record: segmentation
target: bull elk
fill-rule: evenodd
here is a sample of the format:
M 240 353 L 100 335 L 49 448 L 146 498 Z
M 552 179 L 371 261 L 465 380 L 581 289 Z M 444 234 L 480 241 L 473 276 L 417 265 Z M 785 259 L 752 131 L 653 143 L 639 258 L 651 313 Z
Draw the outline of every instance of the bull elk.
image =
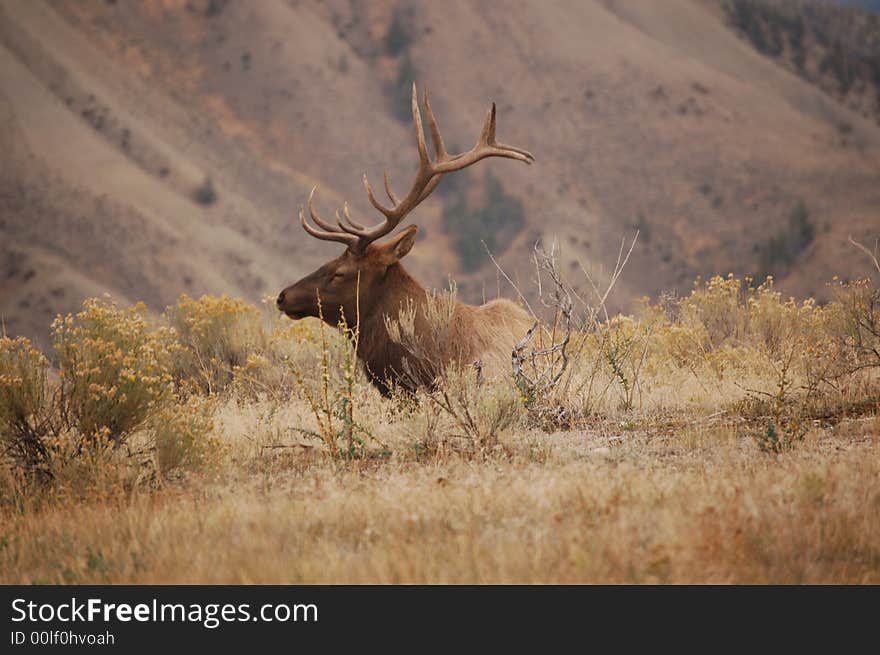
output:
M 438 368 L 452 363 L 467 364 L 478 361 L 492 368 L 509 361 L 512 349 L 532 325 L 532 320 L 524 310 L 508 300 L 498 299 L 479 306 L 455 302 L 443 338 L 432 340 L 439 346 L 428 356 L 417 354 L 389 336 L 387 321 L 406 308 L 413 312 L 412 325 L 417 336 L 437 329 L 427 315 L 428 292 L 409 275 L 400 262 L 416 241 L 417 226 L 411 225 L 383 243 L 375 242 L 392 232 L 410 212 L 432 193 L 445 174 L 466 168 L 487 157 L 503 157 L 531 164 L 535 159 L 528 151 L 496 142 L 496 108 L 493 102 L 476 145 L 469 151 L 454 155 L 447 152 L 425 89 L 424 106 L 434 151 L 433 160 L 428 155 L 415 83 L 412 89 L 412 111 L 419 157 L 419 167 L 409 192 L 400 200 L 392 190 L 386 171 L 384 177 L 385 190 L 392 204 L 387 207 L 377 200 L 365 174 L 363 182 L 369 202 L 385 217 L 379 224 L 367 227 L 353 219 L 344 205 L 341 219 L 337 210 L 334 225 L 322 218 L 315 209 L 313 187 L 308 202 L 309 214 L 315 227 L 307 223 L 302 206 L 299 215 L 300 223 L 307 233 L 318 239 L 339 242 L 347 246 L 344 253 L 282 291 L 277 298 L 277 308 L 293 320 L 317 316 L 335 327 L 343 317 L 358 324 L 357 353 L 371 381 L 386 395 L 392 383 L 411 389 L 431 382 Z

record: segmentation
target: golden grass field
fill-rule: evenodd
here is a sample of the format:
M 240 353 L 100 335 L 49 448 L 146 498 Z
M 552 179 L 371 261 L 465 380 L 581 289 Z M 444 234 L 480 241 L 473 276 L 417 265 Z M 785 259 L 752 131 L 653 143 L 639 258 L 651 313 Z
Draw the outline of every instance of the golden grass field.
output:
M 538 362 L 520 378 L 477 381 L 470 371 L 446 372 L 433 391 L 384 399 L 363 379 L 347 341 L 312 319 L 294 323 L 230 298 L 183 299 L 159 317 L 103 299 L 88 301 L 81 313 L 56 320 L 51 364 L 23 339 L 0 340 L 0 426 L 5 452 L 0 499 L 0 583 L 795 583 L 880 583 L 880 422 L 878 411 L 878 289 L 868 281 L 835 285 L 836 300 L 824 306 L 784 299 L 767 284 L 756 289 L 730 276 L 696 285 L 690 296 L 650 304 L 633 316 L 580 321 L 570 336 L 569 361 L 555 386 L 536 382 L 561 360 Z M 558 314 L 537 339 L 560 342 Z

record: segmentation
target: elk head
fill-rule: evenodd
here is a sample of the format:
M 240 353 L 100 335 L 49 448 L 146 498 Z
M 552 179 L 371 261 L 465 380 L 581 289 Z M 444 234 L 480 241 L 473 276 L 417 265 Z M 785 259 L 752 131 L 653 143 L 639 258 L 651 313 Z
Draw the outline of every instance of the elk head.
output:
M 345 252 L 281 292 L 277 299 L 277 308 L 293 319 L 322 315 L 324 320 L 332 325 L 338 324 L 341 310 L 351 326 L 358 315 L 376 315 L 376 308 L 387 306 L 404 292 L 400 287 L 406 280 L 416 285 L 402 270 L 398 262 L 412 248 L 417 230 L 416 226 L 410 226 L 382 244 L 375 241 L 391 233 L 411 211 L 431 194 L 446 173 L 463 169 L 487 157 L 505 157 L 531 164 L 535 158 L 525 150 L 495 142 L 496 110 L 493 102 L 476 145 L 467 152 L 453 155 L 447 152 L 425 90 L 424 105 L 435 154 L 433 161 L 428 155 L 416 88 L 413 83 L 412 94 L 412 110 L 419 157 L 419 167 L 410 190 L 401 200 L 392 191 L 386 171 L 384 177 L 385 190 L 392 204 L 388 208 L 377 200 L 365 174 L 363 181 L 369 201 L 384 217 L 383 221 L 369 228 L 351 218 L 346 203 L 341 216 L 336 211 L 335 226 L 323 219 L 316 210 L 314 202 L 315 187 L 309 197 L 309 214 L 316 228 L 307 222 L 302 207 L 299 214 L 300 222 L 308 234 L 320 239 L 340 242 L 347 246 Z

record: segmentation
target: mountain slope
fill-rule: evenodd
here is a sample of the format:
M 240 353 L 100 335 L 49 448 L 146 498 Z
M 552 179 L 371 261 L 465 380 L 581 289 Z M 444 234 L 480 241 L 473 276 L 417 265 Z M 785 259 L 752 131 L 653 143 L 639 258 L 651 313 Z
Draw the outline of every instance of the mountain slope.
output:
M 365 170 L 376 183 L 385 165 L 398 192 L 409 184 L 416 160 L 410 125 L 394 116 L 410 73 L 428 84 L 447 144 L 468 148 L 491 99 L 499 105 L 499 139 L 530 149 L 538 158 L 534 167 L 494 160 L 448 180 L 411 218 L 424 229 L 407 264 L 426 285 L 441 286 L 451 273 L 471 301 L 497 292 L 496 273 L 489 262 L 475 273 L 465 273 L 443 221 L 462 193 L 474 207 L 486 201 L 487 171 L 524 207 L 525 224 L 509 234 L 500 261 L 525 290 L 531 289 L 529 254 L 535 238 L 558 239 L 569 278 L 585 287 L 578 263 L 594 273 L 612 267 L 621 239 L 640 229 L 639 243 L 615 295 L 616 307 L 626 307 L 638 295 L 687 289 L 697 274 L 773 272 L 786 292 L 821 295 L 831 275 L 853 276 L 864 270 L 845 236 L 872 240 L 880 230 L 880 129 L 751 48 L 729 28 L 715 4 L 695 1 L 496 3 L 490 13 L 476 0 L 431 4 L 352 1 L 231 3 L 176 0 L 98 3 L 1 1 L 0 6 L 0 139 L 5 159 L 0 181 L 0 311 L 8 332 L 42 336 L 53 313 L 74 310 L 84 296 L 106 291 L 123 300 L 143 299 L 158 310 L 182 293 L 226 292 L 258 301 L 338 253 L 338 246 L 309 239 L 296 223 L 296 210 L 317 183 L 319 207 L 328 214 L 346 199 L 364 220 L 375 220 L 358 181 Z M 208 176 L 217 192 L 216 203 L 200 204 L 193 195 Z M 798 209 L 812 231 L 810 240 L 789 239 Z M 388 29 L 396 20 L 406 35 L 401 48 L 389 46 Z

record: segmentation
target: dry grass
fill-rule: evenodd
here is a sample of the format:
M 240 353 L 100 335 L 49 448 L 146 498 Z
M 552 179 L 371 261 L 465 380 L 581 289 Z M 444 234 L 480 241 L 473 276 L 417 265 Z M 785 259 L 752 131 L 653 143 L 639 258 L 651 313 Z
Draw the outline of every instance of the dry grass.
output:
M 587 431 L 551 435 L 536 433 L 517 436 L 511 456 L 476 463 L 454 458 L 427 462 L 400 461 L 339 465 L 324 458 L 286 452 L 259 459 L 247 458 L 215 479 L 201 479 L 150 494 L 119 495 L 110 499 L 54 503 L 41 510 L 7 516 L 0 556 L 0 580 L 5 583 L 680 583 L 880 583 L 880 426 L 874 421 L 849 424 L 837 433 L 820 432 L 800 450 L 770 460 L 729 429 L 687 429 L 673 435 Z
M 162 321 L 152 326 L 131 312 L 93 302 L 78 316 L 60 320 L 69 356 L 97 352 L 115 358 L 114 340 L 134 334 L 162 359 L 169 352 L 172 386 L 122 428 L 88 426 L 110 439 L 76 439 L 82 422 L 54 416 L 55 410 L 72 406 L 65 385 L 23 341 L 0 340 L 0 397 L 8 400 L 0 429 L 8 453 L 0 478 L 0 583 L 880 583 L 880 424 L 872 331 L 852 332 L 876 317 L 876 288 L 866 282 L 840 288 L 840 300 L 823 307 L 781 299 L 770 287 L 751 289 L 736 280 L 716 278 L 684 298 L 648 307 L 638 315 L 584 323 L 570 334 L 567 366 L 555 385 L 527 398 L 514 378 L 478 381 L 476 373 L 446 374 L 434 396 L 382 398 L 352 366 L 352 346 L 331 329 L 321 333 L 313 322 L 246 322 L 255 338 L 235 341 L 237 316 L 254 317 L 254 309 L 235 302 L 182 299 L 201 335 L 222 334 L 223 351 L 207 336 L 197 344 Z M 131 394 L 144 391 L 123 365 L 118 374 L 105 365 L 82 369 L 99 381 L 84 406 L 97 402 L 108 416 L 132 414 L 128 404 L 108 401 L 119 376 Z M 7 447 L 16 440 L 16 428 L 47 447 L 38 476 Z M 186 373 L 186 353 L 218 352 Z M 548 325 L 538 350 L 561 341 Z M 323 430 L 326 418 L 354 430 Z M 468 430 L 461 416 L 493 430 Z M 56 445 L 72 441 L 81 445 L 75 454 Z M 436 399 L 454 398 L 454 412 Z M 770 425 L 780 441 L 768 446 Z

